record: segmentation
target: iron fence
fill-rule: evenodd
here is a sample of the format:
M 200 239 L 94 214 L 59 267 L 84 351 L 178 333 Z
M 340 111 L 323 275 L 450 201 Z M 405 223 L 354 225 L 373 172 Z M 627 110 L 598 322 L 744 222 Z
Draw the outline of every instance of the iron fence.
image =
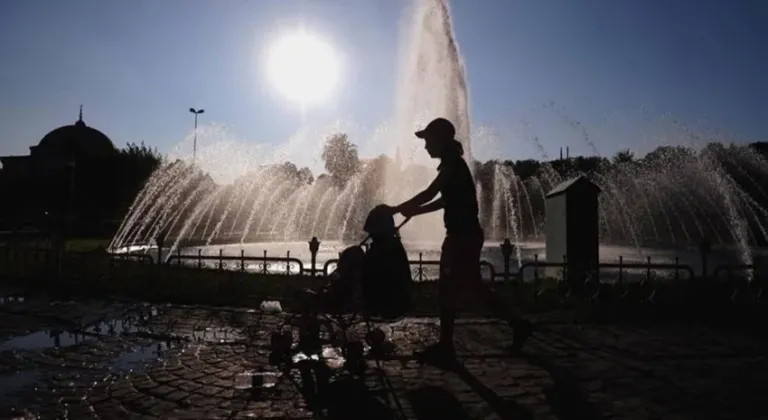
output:
M 269 256 L 265 250 L 261 256 L 246 255 L 243 249 L 239 255 L 225 255 L 221 248 L 217 255 L 204 255 L 200 249 L 196 254 L 183 254 L 178 250 L 164 260 L 165 266 L 183 266 L 202 269 L 229 270 L 253 273 L 304 276 L 327 276 L 336 268 L 339 259 L 330 259 L 322 263 L 316 263 L 317 251 L 312 252 L 311 264 L 307 264 L 299 258 L 292 257 L 290 251 L 284 256 Z M 696 276 L 691 265 L 676 263 L 654 263 L 649 256 L 644 263 L 627 263 L 620 257 L 617 263 L 601 263 L 587 270 L 584 277 L 590 282 L 609 283 L 694 280 L 701 278 L 721 279 L 725 273 L 727 278 L 733 278 L 740 274 L 750 281 L 756 278 L 756 265 L 722 265 L 714 268 L 710 276 Z M 504 265 L 500 271 L 488 260 L 481 261 L 482 277 L 485 281 L 504 282 L 539 282 L 542 278 L 565 279 L 570 265 L 566 262 L 552 262 L 540 261 L 535 256 L 534 261 L 524 262 L 515 272 L 509 267 L 510 255 L 504 255 Z M 49 249 L 22 247 L 0 246 L 0 264 L 6 267 L 19 266 L 34 266 L 55 263 L 63 258 L 59 253 Z M 417 260 L 410 260 L 413 280 L 418 282 L 438 280 L 440 260 L 426 260 L 420 252 Z M 109 262 L 129 262 L 144 265 L 156 265 L 157 261 L 164 261 L 161 255 L 157 260 L 149 253 L 110 253 Z M 75 260 L 85 263 L 89 256 L 98 254 L 83 252 L 67 252 L 67 258 L 73 264 Z

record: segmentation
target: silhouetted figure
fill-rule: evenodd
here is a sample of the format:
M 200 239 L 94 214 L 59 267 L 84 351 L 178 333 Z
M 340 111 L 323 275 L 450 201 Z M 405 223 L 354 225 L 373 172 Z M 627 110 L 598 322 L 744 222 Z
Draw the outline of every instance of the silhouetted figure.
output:
M 440 159 L 437 177 L 426 189 L 409 200 L 393 208 L 393 212 L 409 217 L 444 209 L 444 222 L 447 234 L 441 250 L 439 283 L 440 329 L 440 342 L 427 348 L 423 355 L 437 361 L 451 362 L 454 357 L 453 337 L 455 320 L 460 298 L 465 291 L 487 301 L 495 315 L 510 322 L 514 329 L 514 347 L 519 349 L 532 332 L 531 324 L 510 313 L 505 303 L 496 297 L 482 281 L 480 261 L 484 238 L 484 233 L 479 221 L 475 183 L 470 170 L 463 158 L 463 146 L 455 138 L 455 128 L 451 122 L 443 118 L 437 118 L 428 124 L 425 129 L 414 133 L 418 137 L 424 139 L 426 150 L 432 158 Z M 435 199 L 439 192 L 440 197 Z

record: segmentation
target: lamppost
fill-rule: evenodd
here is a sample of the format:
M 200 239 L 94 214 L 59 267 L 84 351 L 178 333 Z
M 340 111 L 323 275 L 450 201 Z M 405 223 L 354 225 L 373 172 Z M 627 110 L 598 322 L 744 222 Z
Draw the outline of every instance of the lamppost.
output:
M 196 151 L 197 141 L 196 137 L 197 135 L 198 115 L 204 113 L 204 109 L 201 109 L 197 110 L 194 108 L 190 108 L 189 111 L 190 112 L 194 114 L 194 118 L 193 151 L 193 163 L 195 162 L 196 158 Z

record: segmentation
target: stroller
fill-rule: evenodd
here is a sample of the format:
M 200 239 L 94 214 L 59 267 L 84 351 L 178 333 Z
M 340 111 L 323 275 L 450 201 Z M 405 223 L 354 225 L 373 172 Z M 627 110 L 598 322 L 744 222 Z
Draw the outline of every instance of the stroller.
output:
M 362 341 L 350 339 L 350 328 L 360 324 L 365 326 L 365 341 L 370 348 L 369 355 L 377 357 L 386 353 L 386 335 L 381 329 L 373 327 L 375 323 L 393 322 L 405 316 L 410 307 L 410 287 L 412 276 L 407 254 L 398 234 L 399 230 L 409 219 L 404 220 L 400 225 L 395 225 L 394 219 L 387 206 L 381 205 L 376 207 L 367 215 L 363 230 L 369 235 L 359 244 L 341 251 L 336 269 L 328 275 L 326 284 L 320 288 L 302 290 L 297 297 L 300 311 L 287 319 L 280 332 L 273 333 L 271 346 L 274 355 L 270 357 L 275 364 L 290 363 L 286 358 L 297 353 L 320 355 L 327 344 L 340 348 L 347 362 L 363 360 L 365 349 Z M 293 327 L 298 327 L 298 346 L 293 346 Z

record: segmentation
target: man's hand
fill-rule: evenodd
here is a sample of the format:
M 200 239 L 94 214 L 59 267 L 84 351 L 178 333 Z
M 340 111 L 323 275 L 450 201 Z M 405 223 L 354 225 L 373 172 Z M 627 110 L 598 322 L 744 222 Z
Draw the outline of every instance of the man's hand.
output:
M 402 216 L 406 218 L 410 218 L 419 214 L 421 214 L 420 210 L 417 206 L 412 208 L 408 207 L 406 208 L 400 209 L 399 212 Z
M 390 207 L 393 215 L 400 214 L 405 217 L 408 218 L 418 214 L 419 208 L 418 206 L 402 205 Z

